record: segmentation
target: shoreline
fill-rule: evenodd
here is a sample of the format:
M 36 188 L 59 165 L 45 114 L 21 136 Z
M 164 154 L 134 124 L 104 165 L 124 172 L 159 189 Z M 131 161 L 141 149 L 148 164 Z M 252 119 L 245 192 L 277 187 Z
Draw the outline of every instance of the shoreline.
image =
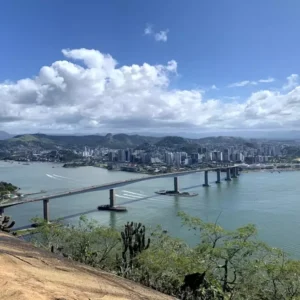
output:
M 282 168 L 284 169 L 246 169 L 241 171 L 240 173 L 244 173 L 257 172 L 261 172 L 274 173 L 289 172 L 300 171 L 300 168 L 288 168 L 286 169 Z
M 33 164 L 40 163 L 44 163 L 56 165 L 61 165 L 62 168 L 71 168 L 69 169 L 84 167 L 91 167 L 104 169 L 108 171 L 115 171 L 128 173 L 132 173 L 144 175 L 154 176 L 163 174 L 165 173 L 154 173 L 156 174 L 145 172 L 135 172 L 123 170 L 110 170 L 104 165 L 84 165 L 72 166 L 64 167 L 64 164 L 69 164 L 67 163 L 60 162 L 38 161 L 31 161 L 27 163 Z M 292 168 L 272 168 L 274 169 L 266 168 L 243 168 L 239 173 L 261 172 L 276 173 L 287 172 L 300 171 L 300 168 L 296 168 L 294 167 Z M 19 164 L 23 162 L 21 162 L 12 160 L 8 161 L 0 159 L 0 161 L 10 164 L 16 163 Z M 181 173 L 180 171 L 176 170 L 172 172 L 169 174 L 173 173 L 177 173 L 175 174 Z M 183 173 L 191 170 L 189 169 L 185 170 L 181 172 Z M 197 169 L 200 173 L 201 172 L 205 170 Z

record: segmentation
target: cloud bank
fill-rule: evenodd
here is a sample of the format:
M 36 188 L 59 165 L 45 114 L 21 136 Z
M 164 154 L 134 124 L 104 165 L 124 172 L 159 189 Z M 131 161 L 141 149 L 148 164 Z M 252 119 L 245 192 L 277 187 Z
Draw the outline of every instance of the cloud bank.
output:
M 219 99 L 206 98 L 203 91 L 195 89 L 170 89 L 170 83 L 177 70 L 177 62 L 173 60 L 160 65 L 152 65 L 145 63 L 141 65 L 119 66 L 114 58 L 97 50 L 79 49 L 65 49 L 61 50 L 66 60 L 56 61 L 51 66 L 43 66 L 35 77 L 21 79 L 15 83 L 7 81 L 0 83 L 0 125 L 2 129 L 11 132 L 70 132 L 75 133 L 86 132 L 131 131 L 148 130 L 167 131 L 176 133 L 179 129 L 183 131 L 191 131 L 235 129 L 298 129 L 300 124 L 300 87 L 295 83 L 299 76 L 294 74 L 288 77 L 286 86 L 280 91 L 260 90 L 253 93 L 246 99 L 223 101 Z

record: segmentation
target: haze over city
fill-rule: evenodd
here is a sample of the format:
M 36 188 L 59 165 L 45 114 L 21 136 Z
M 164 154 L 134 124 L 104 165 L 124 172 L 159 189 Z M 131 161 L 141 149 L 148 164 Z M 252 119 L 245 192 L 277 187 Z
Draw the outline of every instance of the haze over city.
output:
M 298 49 L 297 35 L 300 21 L 298 17 L 299 3 L 292 0 L 287 6 L 284 1 L 218 2 L 189 1 L 188 5 L 180 1 L 169 2 L 111 1 L 104 2 L 88 1 L 82 6 L 75 1 L 71 5 L 58 1 L 26 3 L 22 1 L 7 1 L 2 4 L 0 16 L 5 25 L 0 28 L 2 40 L 0 63 L 0 115 L 1 129 L 12 134 L 41 132 L 46 133 L 82 134 L 116 132 L 158 133 L 190 135 L 230 135 L 267 136 L 269 131 L 284 136 L 287 130 L 293 138 L 293 131 L 299 129 L 300 115 L 300 99 Z

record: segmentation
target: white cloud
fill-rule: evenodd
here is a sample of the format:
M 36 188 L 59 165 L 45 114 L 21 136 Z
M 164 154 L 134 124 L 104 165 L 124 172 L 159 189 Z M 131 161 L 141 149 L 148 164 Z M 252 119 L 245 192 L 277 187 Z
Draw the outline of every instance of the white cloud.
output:
M 153 38 L 157 41 L 166 42 L 168 38 L 169 29 L 158 31 L 160 32 L 154 32 L 153 27 L 151 24 L 147 24 L 144 30 L 144 34 L 146 35 L 153 36 Z
M 218 89 L 216 85 L 213 85 L 209 88 L 212 90 L 219 90 L 219 87 Z
M 161 41 L 166 42 L 168 38 L 167 35 L 169 31 L 170 30 L 164 30 L 166 31 L 161 31 L 157 33 L 155 33 L 154 37 L 156 41 Z
M 145 29 L 144 30 L 144 34 L 147 35 L 152 35 L 153 34 L 152 25 L 151 24 L 147 24 Z
M 295 87 L 300 83 L 298 83 L 299 81 L 299 76 L 296 74 L 291 74 L 291 75 L 287 77 L 287 82 L 283 87 L 284 90 L 289 90 Z
M 261 79 L 257 81 L 251 81 L 247 80 L 239 82 L 233 83 L 229 85 L 227 86 L 231 88 L 234 87 L 238 87 L 251 86 L 256 85 L 260 83 L 271 83 L 275 81 L 275 80 L 276 79 L 268 77 L 270 78 L 265 79 Z
M 231 88 L 232 87 L 243 87 L 249 85 L 257 85 L 257 82 L 253 81 L 247 81 L 249 80 L 244 81 L 233 83 L 227 86 Z
M 172 60 L 165 64 L 153 65 L 148 64 L 124 66 L 118 67 L 117 62 L 113 57 L 95 50 L 81 49 L 64 49 L 65 60 L 56 61 L 49 66 L 43 66 L 35 77 L 21 79 L 15 83 L 6 81 L 0 84 L 0 121 L 2 130 L 17 133 L 25 130 L 33 132 L 118 132 L 156 129 L 160 131 L 173 131 L 175 135 L 178 129 L 189 131 L 207 129 L 246 129 L 269 128 L 274 129 L 299 128 L 300 122 L 300 85 L 286 92 L 264 90 L 255 92 L 247 99 L 231 99 L 227 100 L 204 98 L 205 94 L 200 89 L 170 89 L 170 82 L 172 77 L 177 71 L 177 62 Z
M 275 79 L 270 77 L 266 79 L 261 79 L 257 81 L 260 83 L 271 83 L 275 81 Z

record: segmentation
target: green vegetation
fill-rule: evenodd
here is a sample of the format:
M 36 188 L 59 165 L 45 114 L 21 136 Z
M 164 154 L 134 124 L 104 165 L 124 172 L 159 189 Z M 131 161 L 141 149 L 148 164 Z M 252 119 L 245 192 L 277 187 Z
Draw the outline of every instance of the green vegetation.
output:
M 1 181 L 0 184 L 0 202 L 4 197 L 5 195 L 13 193 L 18 190 L 18 187 L 14 186 L 13 184 Z
M 169 136 L 165 137 L 155 144 L 158 146 L 167 147 L 173 147 L 175 145 L 183 145 L 187 143 L 187 140 L 184 138 L 177 136 Z
M 40 234 L 32 236 L 33 241 L 38 245 L 49 249 L 77 261 L 112 272 L 178 298 L 183 299 L 242 299 L 267 300 L 300 299 L 300 261 L 289 259 L 283 251 L 269 247 L 256 239 L 256 229 L 254 225 L 247 225 L 234 231 L 227 231 L 215 223 L 206 223 L 197 218 L 180 213 L 183 224 L 194 231 L 199 240 L 197 247 L 190 247 L 181 240 L 171 237 L 159 228 L 148 230 L 141 224 L 127 223 L 121 233 L 111 228 L 101 226 L 94 221 L 90 221 L 81 216 L 79 226 L 50 226 L 43 222 L 35 231 Z
M 53 142 L 53 141 L 45 136 L 31 135 L 19 135 L 21 136 L 16 136 L 10 139 L 8 139 L 1 142 L 9 146 L 17 145 L 22 146 L 20 145 L 27 146 L 43 147 L 47 149 L 52 147 L 54 143 Z
M 89 146 L 87 147 L 98 147 L 96 146 L 108 147 L 114 149 L 133 147 L 135 147 L 146 142 L 153 143 L 157 142 L 160 138 L 141 136 L 137 135 L 115 134 L 117 135 L 107 134 L 106 136 L 96 135 L 78 136 L 74 135 L 66 136 L 68 135 L 61 136 L 57 135 L 33 134 L 28 135 L 19 135 L 9 139 L 4 140 L 0 140 L 0 148 L 9 149 L 22 146 L 27 147 L 39 147 L 45 149 L 71 148 L 72 148 Z
M 156 137 L 136 135 L 118 134 L 112 135 L 111 133 L 104 136 L 98 135 L 89 135 L 83 136 L 69 135 L 60 135 L 32 134 L 27 134 L 25 135 L 20 135 L 4 140 L 0 140 L 0 149 L 11 149 L 21 147 L 38 147 L 46 150 L 53 149 L 59 149 L 64 148 L 68 149 L 82 147 L 107 147 L 112 149 L 133 148 L 138 147 L 142 149 L 149 149 L 149 147 L 155 147 L 157 146 L 171 148 L 175 148 L 179 151 L 186 151 L 190 152 L 197 151 L 199 145 L 207 144 L 220 144 L 225 145 L 240 144 L 244 144 L 247 142 L 241 138 L 229 137 L 211 137 L 196 139 L 190 139 L 177 136 Z

